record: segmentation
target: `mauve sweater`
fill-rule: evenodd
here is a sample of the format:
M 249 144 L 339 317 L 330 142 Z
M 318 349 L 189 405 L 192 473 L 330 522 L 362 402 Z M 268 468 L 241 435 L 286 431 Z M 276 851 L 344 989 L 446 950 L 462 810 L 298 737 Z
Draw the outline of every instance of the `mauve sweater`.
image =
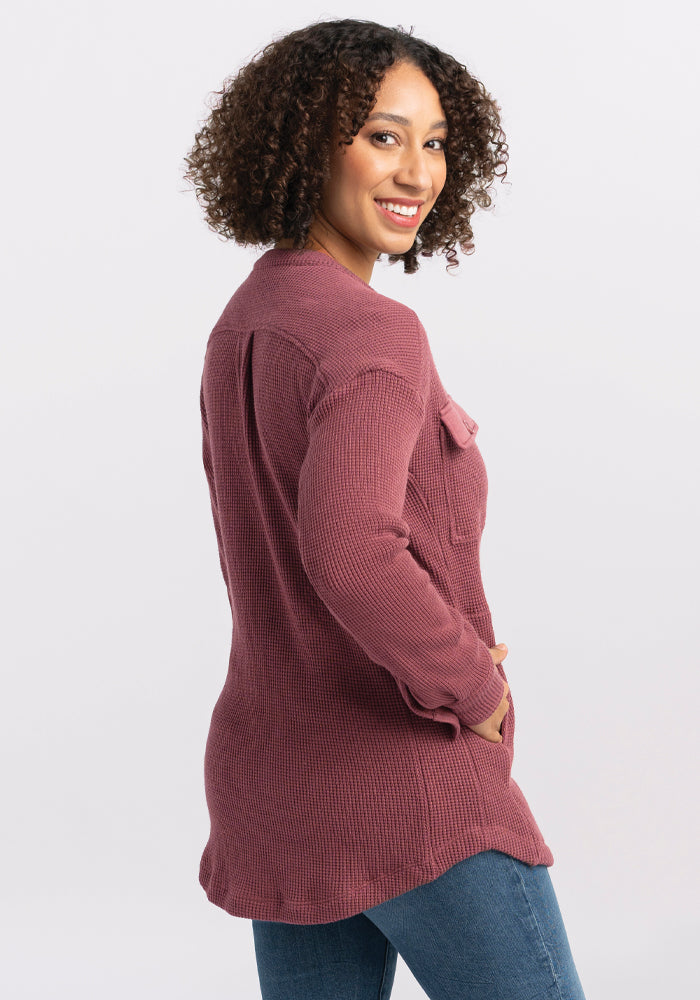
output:
M 308 925 L 343 919 L 431 880 L 471 854 L 493 848 L 531 864 L 553 865 L 553 857 L 511 772 L 515 718 L 512 700 L 502 725 L 503 743 L 490 743 L 466 727 L 489 718 L 501 700 L 505 673 L 488 652 L 496 641 L 481 579 L 479 552 L 486 511 L 487 476 L 475 439 L 477 424 L 441 385 L 423 326 L 411 309 L 377 292 L 341 264 L 319 251 L 272 249 L 263 254 L 225 307 L 207 342 L 201 385 L 203 452 L 220 561 L 234 622 L 226 681 L 213 710 L 203 763 L 211 827 L 198 876 L 209 900 L 235 916 Z

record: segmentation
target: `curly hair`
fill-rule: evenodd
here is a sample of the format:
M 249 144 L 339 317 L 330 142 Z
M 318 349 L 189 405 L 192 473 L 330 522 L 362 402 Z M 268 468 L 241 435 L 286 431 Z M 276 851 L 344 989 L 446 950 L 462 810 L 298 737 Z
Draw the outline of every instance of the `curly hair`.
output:
M 188 167 L 183 176 L 192 183 L 211 229 L 240 244 L 264 247 L 286 238 L 298 250 L 306 245 L 309 228 L 321 204 L 323 183 L 328 179 L 331 145 L 335 132 L 338 144 L 350 145 L 371 111 L 386 70 L 395 63 L 408 62 L 421 69 L 437 91 L 449 126 L 445 150 L 447 181 L 433 209 L 421 226 L 409 251 L 389 256 L 391 264 L 403 259 L 405 273 L 414 273 L 419 267 L 418 258 L 445 253 L 449 268 L 458 266 L 456 245 L 466 254 L 474 251 L 471 217 L 477 207 L 488 208 L 491 204 L 489 189 L 496 175 L 505 180 L 508 149 L 499 115 L 501 109 L 482 84 L 453 57 L 399 27 L 393 29 L 370 21 L 342 19 L 314 23 L 270 43 L 236 74 L 225 79 L 185 161 Z

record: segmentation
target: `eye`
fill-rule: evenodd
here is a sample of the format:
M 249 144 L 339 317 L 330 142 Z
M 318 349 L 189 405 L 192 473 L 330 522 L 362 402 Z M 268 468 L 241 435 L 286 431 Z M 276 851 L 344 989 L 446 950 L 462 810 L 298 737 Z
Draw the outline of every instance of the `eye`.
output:
M 400 140 L 396 134 L 388 131 L 374 132 L 370 137 L 371 141 L 379 145 L 390 146 L 398 144 Z M 437 151 L 444 151 L 446 146 L 446 140 L 437 138 L 426 141 L 426 146 Z
M 371 135 L 371 139 L 381 145 L 392 145 L 392 140 L 398 141 L 398 137 L 393 133 L 384 131 L 385 132 L 377 132 Z

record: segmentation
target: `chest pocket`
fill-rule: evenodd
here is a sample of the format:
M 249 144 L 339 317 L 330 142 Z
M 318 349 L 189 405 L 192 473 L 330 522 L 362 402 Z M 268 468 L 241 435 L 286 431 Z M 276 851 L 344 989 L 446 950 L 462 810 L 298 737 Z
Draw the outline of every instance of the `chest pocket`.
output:
M 441 423 L 440 436 L 446 498 L 450 515 L 450 537 L 453 542 L 460 542 L 479 537 L 483 530 L 485 522 L 487 491 L 487 479 L 485 465 L 475 441 L 478 425 L 450 395 L 439 411 Z

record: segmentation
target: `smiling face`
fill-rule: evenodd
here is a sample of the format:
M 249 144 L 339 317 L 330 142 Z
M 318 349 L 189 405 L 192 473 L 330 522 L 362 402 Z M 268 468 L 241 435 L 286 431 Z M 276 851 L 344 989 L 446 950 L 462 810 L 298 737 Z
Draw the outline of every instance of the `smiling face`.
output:
M 375 106 L 351 145 L 336 148 L 331 157 L 330 177 L 324 187 L 321 210 L 309 230 L 313 245 L 317 245 L 367 282 L 379 253 L 402 254 L 412 247 L 418 229 L 433 206 L 445 183 L 446 171 L 444 147 L 447 134 L 447 126 L 437 90 L 420 69 L 403 61 L 388 68 L 377 94 Z

